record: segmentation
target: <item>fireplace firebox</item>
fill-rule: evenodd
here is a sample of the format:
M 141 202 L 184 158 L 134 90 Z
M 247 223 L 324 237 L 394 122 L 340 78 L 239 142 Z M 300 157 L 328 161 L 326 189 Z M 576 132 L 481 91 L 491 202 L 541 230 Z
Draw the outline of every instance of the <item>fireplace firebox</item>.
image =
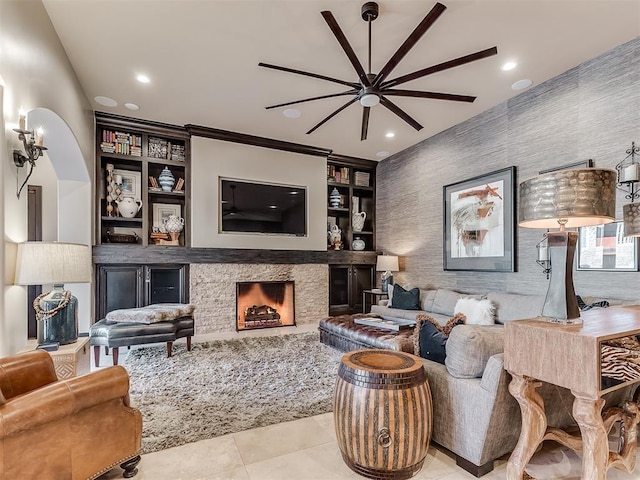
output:
M 236 331 L 287 326 L 295 326 L 294 281 L 263 281 L 259 282 L 236 282 Z

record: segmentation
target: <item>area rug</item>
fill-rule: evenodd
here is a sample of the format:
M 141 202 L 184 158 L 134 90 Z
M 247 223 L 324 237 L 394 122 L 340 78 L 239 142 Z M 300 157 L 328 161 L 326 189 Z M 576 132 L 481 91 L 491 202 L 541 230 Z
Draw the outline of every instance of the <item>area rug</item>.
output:
M 143 454 L 218 436 L 328 412 L 332 410 L 333 389 L 342 353 L 319 342 L 318 332 L 195 343 L 190 353 L 183 342 L 175 343 L 173 357 L 167 359 L 165 346 L 139 348 L 130 350 L 124 364 L 130 376 L 130 396 L 132 405 L 141 411 L 143 418 Z

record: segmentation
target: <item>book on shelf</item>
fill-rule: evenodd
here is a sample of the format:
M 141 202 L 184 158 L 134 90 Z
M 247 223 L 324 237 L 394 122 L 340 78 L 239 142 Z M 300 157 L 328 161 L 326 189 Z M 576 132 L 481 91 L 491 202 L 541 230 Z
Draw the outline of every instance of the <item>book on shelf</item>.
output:
M 356 186 L 370 186 L 370 176 L 369 172 L 356 171 L 354 175 L 354 181 Z
M 102 152 L 107 153 L 114 153 L 135 156 L 142 156 L 142 151 L 141 144 L 143 138 L 139 135 L 122 132 L 107 130 L 102 130 L 102 141 L 100 145 Z

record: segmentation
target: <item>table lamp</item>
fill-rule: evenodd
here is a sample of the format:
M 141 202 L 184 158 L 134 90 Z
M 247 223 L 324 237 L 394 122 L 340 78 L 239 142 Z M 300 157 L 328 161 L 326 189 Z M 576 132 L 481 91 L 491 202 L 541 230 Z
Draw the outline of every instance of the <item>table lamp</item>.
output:
M 393 278 L 392 271 L 399 271 L 398 256 L 388 255 L 378 255 L 377 260 L 376 271 L 383 271 L 382 278 L 382 282 L 381 289 L 384 293 L 388 291 L 388 285 L 393 284 Z
M 551 276 L 542 312 L 543 316 L 560 323 L 581 323 L 579 310 L 573 284 L 573 260 L 578 237 L 578 232 L 566 231 L 567 228 L 598 225 L 613 222 L 615 218 L 616 172 L 612 170 L 589 168 L 584 169 L 560 170 L 538 176 L 521 183 L 519 189 L 519 226 L 529 228 L 560 228 L 558 232 L 548 232 L 547 237 L 551 271 Z
M 86 245 L 54 242 L 26 242 L 18 245 L 16 265 L 15 285 L 30 285 L 53 284 L 53 290 L 36 297 L 33 306 L 36 312 L 37 324 L 37 337 L 39 345 L 51 343 L 67 344 L 74 343 L 78 338 L 77 300 L 68 290 L 64 290 L 64 283 L 87 283 L 91 281 L 92 273 L 90 248 Z

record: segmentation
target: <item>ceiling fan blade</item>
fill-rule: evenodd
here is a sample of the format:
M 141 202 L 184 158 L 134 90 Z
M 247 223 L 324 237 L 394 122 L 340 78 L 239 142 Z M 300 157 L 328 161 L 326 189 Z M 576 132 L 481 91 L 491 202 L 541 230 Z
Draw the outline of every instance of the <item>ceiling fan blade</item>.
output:
M 469 63 L 478 60 L 492 56 L 497 54 L 497 47 L 494 47 L 480 51 L 467 55 L 439 64 L 405 75 L 396 78 L 383 83 L 379 88 L 382 90 L 393 87 L 397 85 L 448 69 Z
M 354 68 L 362 84 L 370 87 L 371 83 L 365 72 L 363 67 L 360 62 L 332 13 L 329 11 L 322 11 L 321 13 L 326 22 Z
M 357 98 L 358 97 L 354 97 L 354 98 L 350 100 L 342 106 L 337 109 L 317 124 L 311 129 L 307 132 L 306 133 L 306 134 L 310 134 L 312 133 L 321 126 L 336 115 L 342 111 L 355 102 L 356 102 Z
M 418 41 L 435 22 L 447 7 L 440 3 L 436 3 L 429 13 L 423 19 L 385 65 L 375 78 L 373 82 L 373 87 L 379 87 L 384 80 Z
M 363 141 L 367 139 L 368 128 L 370 111 L 370 107 L 364 107 L 363 110 L 362 122 L 361 131 L 361 141 Z
M 350 82 L 318 74 L 307 72 L 286 67 L 278 66 L 261 62 L 258 65 L 258 66 L 286 72 L 310 77 L 319 79 L 335 83 L 346 85 L 357 89 L 361 88 L 360 84 L 354 82 Z
M 424 127 L 411 117 L 405 112 L 396 105 L 389 100 L 382 96 L 380 98 L 380 103 L 389 110 L 398 116 L 411 126 L 418 131 Z
M 413 97 L 422 98 L 427 98 L 434 99 L 455 101 L 473 103 L 477 97 L 473 96 L 462 95 L 433 92 L 424 91 L 406 90 L 384 90 L 382 95 L 393 96 Z
M 265 109 L 271 109 L 290 105 L 312 101 L 316 100 L 329 98 L 347 95 L 354 95 L 358 93 L 358 90 L 354 89 L 339 93 L 320 96 L 303 99 L 269 106 L 265 107 Z

